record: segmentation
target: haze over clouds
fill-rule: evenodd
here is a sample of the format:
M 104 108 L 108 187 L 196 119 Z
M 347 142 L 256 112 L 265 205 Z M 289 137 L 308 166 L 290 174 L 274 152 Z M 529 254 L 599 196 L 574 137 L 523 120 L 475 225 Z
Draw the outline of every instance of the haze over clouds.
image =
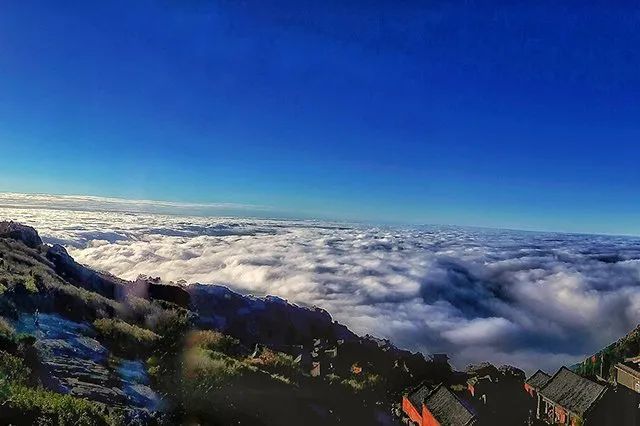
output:
M 204 214 L 244 214 L 242 215 L 271 212 L 272 208 L 264 206 L 234 203 L 192 203 L 150 200 L 138 200 L 80 195 L 23 194 L 19 193 L 0 193 L 0 207 L 34 208 L 46 208 L 91 211 L 143 212 L 147 213 L 174 214 L 178 213 L 203 215 Z
M 396 229 L 313 222 L 172 216 L 160 214 L 63 210 L 75 207 L 50 196 L 45 200 L 36 196 L 0 195 L 0 218 L 17 220 L 37 228 L 46 242 L 64 244 L 77 261 L 131 280 L 141 273 L 169 280 L 223 284 L 243 293 L 278 295 L 296 303 L 321 306 L 357 333 L 369 333 L 390 339 L 399 346 L 425 352 L 449 352 L 458 367 L 481 360 L 514 364 L 526 369 L 545 368 L 551 370 L 562 364 L 571 364 L 625 334 L 640 321 L 640 242 L 639 238 L 484 230 L 447 227 Z M 18 208 L 20 204 L 38 208 Z

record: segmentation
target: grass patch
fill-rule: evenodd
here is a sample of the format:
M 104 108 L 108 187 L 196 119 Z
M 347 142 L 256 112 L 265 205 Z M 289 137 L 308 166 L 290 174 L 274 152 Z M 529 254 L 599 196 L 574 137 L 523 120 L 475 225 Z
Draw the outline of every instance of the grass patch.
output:
M 16 348 L 16 344 L 15 333 L 13 328 L 4 318 L 0 317 L 0 350 L 6 350 L 4 351 L 14 352 Z
M 288 382 L 289 382 L 298 378 L 303 374 L 299 364 L 295 362 L 293 357 L 289 355 L 268 349 L 264 349 L 257 358 L 248 358 L 245 362 L 262 370 L 266 371 L 279 378 L 286 378 Z
M 117 354 L 129 357 L 141 357 L 150 354 L 154 348 L 160 337 L 152 331 L 125 322 L 117 319 L 108 319 L 105 318 L 94 321 L 94 326 L 100 339 L 104 341 Z
M 34 276 L 30 274 L 24 279 L 23 284 L 27 292 L 33 294 L 38 293 L 38 288 L 36 282 L 36 280 Z
M 14 330 L 12 326 L 10 325 L 8 321 L 3 318 L 0 317 L 0 336 L 12 337 L 14 334 Z
M 44 390 L 40 388 L 30 388 L 19 383 L 9 382 L 0 384 L 0 400 L 3 404 L 3 409 L 0 415 L 0 420 L 6 421 L 10 424 L 20 424 L 74 426 L 109 426 L 122 424 L 115 414 L 110 413 L 102 406 L 83 399 Z
M 187 347 L 197 347 L 223 353 L 230 356 L 234 356 L 239 355 L 242 351 L 242 347 L 239 340 L 216 331 L 206 330 L 200 330 L 189 333 L 189 334 L 186 340 Z
M 352 392 L 357 393 L 367 392 L 374 391 L 382 384 L 382 379 L 380 375 L 374 374 L 364 374 L 364 375 L 343 380 L 341 385 L 343 385 Z
M 28 248 L 19 242 L 0 238 L 0 285 L 3 295 L 15 299 L 22 309 L 28 309 L 32 310 L 37 307 L 42 311 L 52 311 L 60 313 L 75 320 L 88 320 L 92 321 L 97 318 L 114 316 L 126 310 L 122 304 L 91 291 L 71 285 L 55 273 L 53 264 L 40 251 Z M 29 298 L 18 297 L 22 294 L 26 294 Z
M 23 360 L 4 351 L 0 351 L 0 383 L 6 384 L 9 383 L 26 384 L 30 374 L 30 369 L 24 365 Z
M 194 348 L 187 352 L 184 359 L 184 368 L 183 375 L 186 380 L 202 390 L 210 390 L 215 389 L 234 380 L 239 380 L 245 375 L 255 370 L 243 363 L 222 353 L 200 348 Z

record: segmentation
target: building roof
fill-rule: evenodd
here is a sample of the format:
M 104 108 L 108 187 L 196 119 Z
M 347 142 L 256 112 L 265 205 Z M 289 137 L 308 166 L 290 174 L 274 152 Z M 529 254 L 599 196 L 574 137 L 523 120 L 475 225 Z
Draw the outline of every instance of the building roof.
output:
M 424 399 L 424 403 L 427 408 L 440 424 L 442 426 L 465 426 L 471 424 L 475 418 L 475 414 L 454 394 L 447 388 L 443 385 L 439 385 Z
M 407 397 L 411 403 L 416 409 L 421 410 L 422 405 L 425 398 L 431 391 L 434 387 L 428 386 L 424 381 L 410 391 L 407 395 Z
M 606 391 L 606 386 L 584 378 L 576 374 L 563 366 L 538 392 L 543 397 L 550 400 L 573 413 L 582 416 L 595 404 Z
M 545 372 L 541 370 L 537 370 L 535 373 L 526 380 L 526 383 L 536 389 L 543 387 L 551 378 L 551 376 Z
M 638 364 L 636 364 L 632 362 L 626 362 L 622 363 L 617 363 L 614 367 L 618 369 L 624 371 L 629 374 L 637 378 L 640 378 L 640 370 Z

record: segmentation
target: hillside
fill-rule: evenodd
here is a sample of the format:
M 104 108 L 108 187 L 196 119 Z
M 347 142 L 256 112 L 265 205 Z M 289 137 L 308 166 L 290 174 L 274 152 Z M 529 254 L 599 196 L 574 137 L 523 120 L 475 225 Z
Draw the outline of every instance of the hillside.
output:
M 395 348 L 390 342 L 356 335 L 321 309 L 296 306 L 276 297 L 259 298 L 237 294 L 224 287 L 203 285 L 180 286 L 143 276 L 132 283 L 85 267 L 75 262 L 62 246 L 43 244 L 35 229 L 6 221 L 0 227 L 0 423 L 23 424 L 175 424 L 195 422 L 201 424 L 284 424 L 393 423 L 392 408 L 400 400 L 403 390 L 425 380 L 435 384 L 453 377 L 448 363 L 429 361 L 422 356 Z
M 523 371 L 511 366 L 496 367 L 488 363 L 468 366 L 464 372 L 452 370 L 444 353 L 427 357 L 396 348 L 391 342 L 368 336 L 358 336 L 321 308 L 296 306 L 276 296 L 258 297 L 242 295 L 218 285 L 164 283 L 160 278 L 142 276 L 131 282 L 79 265 L 62 246 L 44 244 L 35 229 L 12 222 L 0 222 L 0 424 L 95 425 L 253 424 L 266 425 L 397 424 L 406 419 L 418 420 L 421 403 L 435 416 L 473 418 L 476 426 L 540 424 L 548 413 L 539 409 L 537 392 L 555 399 L 553 390 L 561 388 L 569 406 L 572 400 L 585 401 L 584 389 L 606 389 L 605 396 L 590 403 L 598 409 L 580 414 L 580 419 L 601 415 L 617 424 L 633 424 L 639 416 L 636 392 L 612 384 L 615 364 L 640 353 L 640 327 L 574 368 L 585 380 L 563 368 L 554 375 L 535 373 L 545 380 L 526 379 Z M 561 416 L 566 407 L 552 416 Z
M 624 362 L 626 358 L 631 358 L 640 356 L 640 325 L 626 335 L 610 345 L 595 353 L 580 364 L 574 366 L 575 371 L 584 376 L 589 377 L 601 376 L 603 380 L 614 381 L 615 367 L 617 363 Z

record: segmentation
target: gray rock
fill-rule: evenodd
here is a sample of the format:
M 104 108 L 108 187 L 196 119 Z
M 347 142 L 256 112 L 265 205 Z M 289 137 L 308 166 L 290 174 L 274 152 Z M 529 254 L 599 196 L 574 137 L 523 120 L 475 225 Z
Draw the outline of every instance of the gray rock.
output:
M 41 375 L 45 387 L 58 392 L 112 405 L 154 409 L 160 406 L 160 398 L 147 386 L 148 380 L 143 363 L 131 361 L 123 364 L 128 375 L 123 374 L 109 363 L 109 351 L 91 336 L 94 331 L 90 325 L 67 320 L 57 315 L 39 314 L 37 326 L 33 315 L 22 315 L 15 328 L 20 332 L 32 333 L 36 338 L 35 347 L 38 353 L 42 368 Z
M 32 227 L 11 221 L 2 221 L 0 224 L 0 237 L 15 239 L 22 242 L 29 247 L 33 248 L 37 248 L 43 244 L 43 243 L 37 231 Z

